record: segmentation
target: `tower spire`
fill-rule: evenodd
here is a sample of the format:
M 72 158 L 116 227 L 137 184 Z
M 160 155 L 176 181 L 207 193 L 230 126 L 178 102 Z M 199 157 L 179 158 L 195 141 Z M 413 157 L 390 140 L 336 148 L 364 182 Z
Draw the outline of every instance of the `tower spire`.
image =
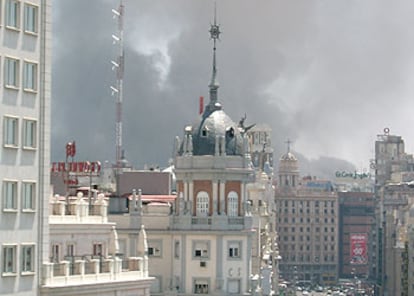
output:
M 210 110 L 214 110 L 216 104 L 218 99 L 217 93 L 219 86 L 217 79 L 216 55 L 216 42 L 219 38 L 219 36 L 221 32 L 218 23 L 217 25 L 216 14 L 216 2 L 214 5 L 214 22 L 211 26 L 210 31 L 209 29 L 211 39 L 213 39 L 213 63 L 212 76 L 211 81 L 209 85 L 210 103 L 209 104 Z

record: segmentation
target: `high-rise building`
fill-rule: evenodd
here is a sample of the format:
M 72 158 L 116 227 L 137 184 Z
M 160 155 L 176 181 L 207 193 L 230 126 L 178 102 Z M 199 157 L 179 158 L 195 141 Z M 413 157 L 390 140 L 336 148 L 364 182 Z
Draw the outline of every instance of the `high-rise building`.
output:
M 373 266 L 375 266 L 376 254 L 376 244 L 371 244 L 375 229 L 375 205 L 374 194 L 370 192 L 349 192 L 338 192 L 339 204 L 339 275 L 341 278 L 364 279 L 371 279 L 374 277 L 373 272 Z
M 338 197 L 332 186 L 331 182 L 312 178 L 299 178 L 299 167 L 297 159 L 289 150 L 280 158 L 279 167 L 279 178 L 278 185 L 275 190 L 275 197 L 277 209 L 277 231 L 279 238 L 279 248 L 281 257 L 280 266 L 280 273 L 283 278 L 294 283 L 307 285 L 316 284 L 330 285 L 335 284 L 338 278 Z
M 380 295 L 394 293 L 396 288 L 401 286 L 401 274 L 393 271 L 399 268 L 401 259 L 401 246 L 404 245 L 404 240 L 396 235 L 398 229 L 406 224 L 404 217 L 407 210 L 414 200 L 412 186 L 412 181 L 414 181 L 413 156 L 405 152 L 404 140 L 399 136 L 390 134 L 389 128 L 385 128 L 383 134 L 377 136 L 377 140 L 375 144 L 375 188 L 376 210 L 376 229 L 373 233 L 372 243 L 374 244 L 373 249 L 377 246 L 377 259 L 373 268 L 376 275 L 377 283 L 376 291 Z
M 42 263 L 48 256 L 48 243 L 47 206 L 49 197 L 50 127 L 51 75 L 51 0 L 2 0 L 0 4 L 1 17 L 0 36 L 0 63 L 1 67 L 0 84 L 0 180 L 1 184 L 0 201 L 0 295 L 37 295 L 39 287 Z

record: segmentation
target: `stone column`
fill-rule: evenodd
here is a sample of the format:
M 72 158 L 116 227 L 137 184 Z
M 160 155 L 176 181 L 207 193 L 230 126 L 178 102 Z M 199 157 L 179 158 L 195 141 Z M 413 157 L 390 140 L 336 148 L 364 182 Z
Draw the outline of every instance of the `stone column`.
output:
M 247 214 L 245 208 L 245 212 L 243 214 L 243 209 L 242 205 L 246 204 L 247 201 L 245 197 L 246 189 L 246 183 L 242 181 L 240 184 L 240 199 L 238 204 L 239 212 L 242 216 Z M 249 210 L 250 212 L 250 209 Z
M 220 210 L 221 214 L 224 215 L 226 214 L 226 204 L 225 189 L 225 185 L 226 185 L 225 181 L 221 180 L 220 183 L 220 189 L 219 198 L 221 207 Z
M 218 189 L 218 182 L 217 180 L 213 180 L 212 183 L 212 193 L 211 200 L 213 204 L 213 215 L 217 215 L 218 213 L 218 204 L 219 200 Z

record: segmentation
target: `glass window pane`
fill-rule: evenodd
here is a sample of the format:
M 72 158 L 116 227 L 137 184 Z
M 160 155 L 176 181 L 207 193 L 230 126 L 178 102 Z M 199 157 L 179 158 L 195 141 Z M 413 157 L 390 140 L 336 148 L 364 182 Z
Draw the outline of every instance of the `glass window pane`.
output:
M 6 3 L 6 26 L 7 26 L 15 28 L 19 28 L 19 20 L 20 8 L 20 4 L 18 1 L 14 0 L 8 0 Z
M 26 209 L 33 210 L 34 208 L 35 187 L 35 183 L 24 182 L 22 188 L 22 209 Z
M 32 120 L 25 120 L 24 123 L 24 129 L 23 146 L 26 147 L 35 148 L 36 146 L 36 121 Z
M 23 246 L 22 249 L 22 272 L 33 272 L 34 270 L 33 262 L 34 252 L 34 246 Z
M 36 6 L 26 4 L 25 7 L 25 13 L 24 28 L 26 32 L 37 33 L 37 11 L 38 11 Z
M 17 191 L 17 182 L 16 182 L 7 181 L 3 182 L 3 196 L 4 200 L 3 203 L 4 209 L 10 209 L 14 210 L 17 209 L 16 195 Z
M 15 273 L 15 262 L 16 258 L 15 254 L 16 248 L 15 246 L 5 246 L 7 247 L 3 247 L 3 272 L 6 273 Z

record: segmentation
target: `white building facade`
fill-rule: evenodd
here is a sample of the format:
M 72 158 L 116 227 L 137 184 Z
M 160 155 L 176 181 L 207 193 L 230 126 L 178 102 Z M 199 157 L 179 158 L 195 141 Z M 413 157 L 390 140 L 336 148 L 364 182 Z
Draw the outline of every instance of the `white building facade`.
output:
M 122 296 L 127 295 L 150 296 L 150 287 L 154 279 L 148 276 L 148 264 L 146 231 L 142 228 L 139 232 L 139 240 L 136 245 L 135 256 L 121 256 L 119 248 L 119 241 L 115 223 L 109 222 L 107 215 L 107 202 L 103 195 L 98 195 L 90 205 L 87 198 L 81 193 L 76 197 L 67 198 L 58 196 L 51 198 L 49 215 L 50 235 L 49 249 L 50 251 L 49 262 L 43 262 L 43 273 L 41 287 L 41 295 L 55 295 L 66 296 L 79 295 L 86 296 L 99 295 L 104 296 L 117 295 Z
M 1 16 L 0 37 L 2 41 L 0 48 L 0 155 L 0 180 L 1 184 L 0 201 L 0 264 L 0 295 L 37 295 L 41 276 L 42 262 L 47 259 L 48 249 L 43 242 L 48 240 L 47 213 L 46 209 L 50 190 L 49 185 L 50 139 L 51 61 L 51 1 L 47 0 L 1 0 L 0 5 Z

